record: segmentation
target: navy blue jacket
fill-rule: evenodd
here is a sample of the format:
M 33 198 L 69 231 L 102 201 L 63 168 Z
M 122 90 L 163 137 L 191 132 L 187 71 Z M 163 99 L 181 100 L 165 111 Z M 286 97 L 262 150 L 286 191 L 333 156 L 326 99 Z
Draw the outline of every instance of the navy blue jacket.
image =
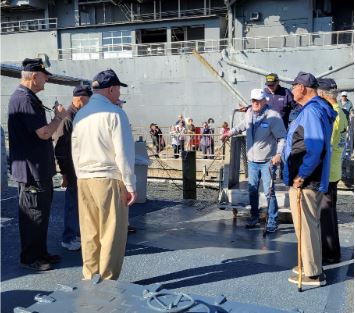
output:
M 293 99 L 293 96 L 289 89 L 279 86 L 278 86 L 273 95 L 267 87 L 263 88 L 266 94 L 267 103 L 269 104 L 270 108 L 278 112 L 283 120 L 286 129 L 288 128 L 289 118 L 290 113 L 293 108 L 297 106 Z
M 44 140 L 40 139 L 36 134 L 36 130 L 41 128 L 47 125 L 46 114 L 42 103 L 35 93 L 23 85 L 19 85 L 11 97 L 9 102 L 8 113 L 9 155 L 10 155 L 11 171 L 12 177 L 16 182 L 29 183 L 33 183 L 36 181 L 50 181 L 56 172 L 52 139 Z
M 293 179 L 298 175 L 304 179 L 303 188 L 317 189 L 321 192 L 327 192 L 329 179 L 331 152 L 331 147 L 330 142 L 332 131 L 332 127 L 337 114 L 327 102 L 317 95 L 304 105 L 296 119 L 290 124 L 286 141 L 286 146 L 283 153 L 284 169 L 284 181 L 286 185 L 293 186 Z

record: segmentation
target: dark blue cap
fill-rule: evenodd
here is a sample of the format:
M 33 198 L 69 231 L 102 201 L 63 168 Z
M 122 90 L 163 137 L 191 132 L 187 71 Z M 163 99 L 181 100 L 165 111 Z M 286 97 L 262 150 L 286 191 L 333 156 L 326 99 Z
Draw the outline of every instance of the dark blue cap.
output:
M 120 86 L 127 87 L 127 84 L 121 83 L 116 74 L 112 69 L 107 69 L 109 70 L 102 71 L 97 74 L 93 79 L 93 84 L 92 82 L 93 89 L 101 89 L 108 88 L 112 86 Z
M 291 84 L 293 85 L 300 84 L 304 85 L 306 87 L 313 88 L 317 88 L 318 86 L 318 82 L 314 75 L 310 73 L 300 72 L 299 72 L 297 76 Z
M 333 79 L 329 78 L 321 78 L 317 80 L 319 85 L 318 88 L 326 91 L 334 89 L 337 89 L 337 85 L 335 81 Z
M 73 95 L 74 97 L 85 96 L 91 97 L 92 93 L 91 87 L 87 85 L 78 85 L 80 86 L 76 86 L 73 91 Z
M 27 58 L 23 60 L 22 65 L 22 69 L 23 71 L 34 72 L 42 72 L 46 74 L 47 75 L 52 76 L 52 74 L 50 72 L 46 71 L 45 67 L 41 58 L 38 58 L 32 59 Z

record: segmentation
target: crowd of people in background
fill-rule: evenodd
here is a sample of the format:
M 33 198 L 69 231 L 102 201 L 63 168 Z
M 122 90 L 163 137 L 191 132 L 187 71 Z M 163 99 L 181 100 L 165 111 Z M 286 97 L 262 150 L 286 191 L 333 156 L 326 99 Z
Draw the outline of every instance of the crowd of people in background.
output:
M 227 122 L 224 122 L 219 128 L 219 136 L 216 137 L 214 124 L 214 120 L 211 118 L 204 122 L 203 122 L 201 126 L 195 126 L 194 122 L 192 118 L 184 118 L 182 114 L 179 114 L 176 123 L 170 126 L 168 135 L 163 133 L 159 126 L 154 123 L 150 123 L 149 131 L 151 142 L 154 148 L 154 156 L 159 157 L 159 153 L 163 151 L 167 146 L 167 141 L 163 135 L 167 135 L 170 140 L 174 158 L 177 159 L 184 150 L 195 151 L 201 151 L 203 159 L 213 159 L 214 155 L 214 150 L 215 141 L 218 141 L 222 135 L 229 131 L 229 126 Z

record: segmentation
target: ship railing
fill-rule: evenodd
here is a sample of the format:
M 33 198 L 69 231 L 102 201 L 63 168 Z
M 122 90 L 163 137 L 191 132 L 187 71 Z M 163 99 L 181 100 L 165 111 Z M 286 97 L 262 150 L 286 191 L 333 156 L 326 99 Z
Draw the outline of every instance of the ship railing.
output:
M 62 49 L 58 49 L 58 60 L 68 59 L 79 60 L 140 57 L 149 56 L 178 55 L 191 54 L 194 49 L 200 53 L 215 52 L 219 52 L 228 47 L 228 39 L 222 39 L 220 40 L 200 40 L 142 44 L 124 44 L 83 46 L 74 48 Z M 354 41 L 354 30 L 347 30 L 345 31 L 309 33 L 292 34 L 279 36 L 234 38 L 232 43 L 235 50 L 258 49 L 270 49 L 291 48 L 317 46 L 353 45 Z
M 179 142 L 180 146 L 179 151 L 181 156 L 182 144 L 185 151 L 196 151 L 196 159 L 209 159 L 224 160 L 225 154 L 225 148 L 221 141 L 221 135 L 219 134 L 220 128 L 215 129 L 216 133 L 204 135 L 203 134 L 189 133 L 184 134 L 179 138 L 184 140 Z M 160 127 L 163 134 L 158 136 L 160 145 L 156 146 L 153 145 L 153 141 L 149 132 L 142 128 L 136 128 L 132 129 L 133 135 L 135 140 L 142 138 L 146 143 L 148 150 L 148 155 L 152 157 L 158 154 L 160 159 L 175 159 L 176 157 L 173 145 L 174 141 L 173 136 L 176 138 L 175 133 L 171 134 L 170 131 L 170 127 Z
M 215 14 L 224 14 L 227 10 L 225 6 L 223 7 L 211 7 L 199 8 L 184 10 L 180 10 L 165 11 L 152 13 L 134 14 L 134 18 L 137 20 L 152 20 L 169 18 L 180 17 L 186 17 L 199 16 Z
M 6 33 L 27 32 L 36 31 L 47 30 L 56 29 L 57 27 L 57 18 L 46 18 L 42 19 L 26 20 L 14 21 L 2 22 L 1 25 L 1 32 L 2 34 Z
M 324 32 L 310 33 L 302 33 L 273 36 L 233 38 L 233 46 L 235 50 L 258 49 L 268 49 L 291 48 L 303 47 L 320 46 L 349 45 L 353 45 L 354 41 L 354 30 L 347 30 L 345 31 Z
M 99 59 L 122 58 L 126 58 L 150 56 L 191 54 L 193 50 L 195 50 L 201 53 L 214 52 L 219 52 L 228 47 L 228 39 L 223 39 L 221 40 L 206 40 L 184 41 L 165 43 L 139 44 L 116 44 L 101 46 L 96 45 L 79 47 L 66 49 L 58 49 L 58 60 L 64 60 L 68 59 L 77 60 Z

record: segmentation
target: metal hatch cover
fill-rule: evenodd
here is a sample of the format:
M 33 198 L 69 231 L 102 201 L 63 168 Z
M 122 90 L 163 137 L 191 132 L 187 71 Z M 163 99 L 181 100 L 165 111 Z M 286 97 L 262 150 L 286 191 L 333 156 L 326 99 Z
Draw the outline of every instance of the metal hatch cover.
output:
M 228 301 L 223 295 L 214 298 L 177 292 L 170 290 L 160 290 L 161 285 L 155 284 L 144 286 L 118 281 L 105 280 L 99 282 L 95 281 L 83 280 L 78 283 L 76 287 L 58 284 L 58 289 L 48 296 L 54 301 L 44 301 L 38 302 L 25 309 L 18 307 L 13 312 L 59 313 L 92 313 L 96 312 L 105 313 L 121 313 L 125 312 L 130 313 L 166 312 L 177 313 L 181 312 L 210 313 L 291 313 L 291 311 L 280 310 L 252 304 L 246 304 Z M 295 312 L 301 312 L 297 310 Z

